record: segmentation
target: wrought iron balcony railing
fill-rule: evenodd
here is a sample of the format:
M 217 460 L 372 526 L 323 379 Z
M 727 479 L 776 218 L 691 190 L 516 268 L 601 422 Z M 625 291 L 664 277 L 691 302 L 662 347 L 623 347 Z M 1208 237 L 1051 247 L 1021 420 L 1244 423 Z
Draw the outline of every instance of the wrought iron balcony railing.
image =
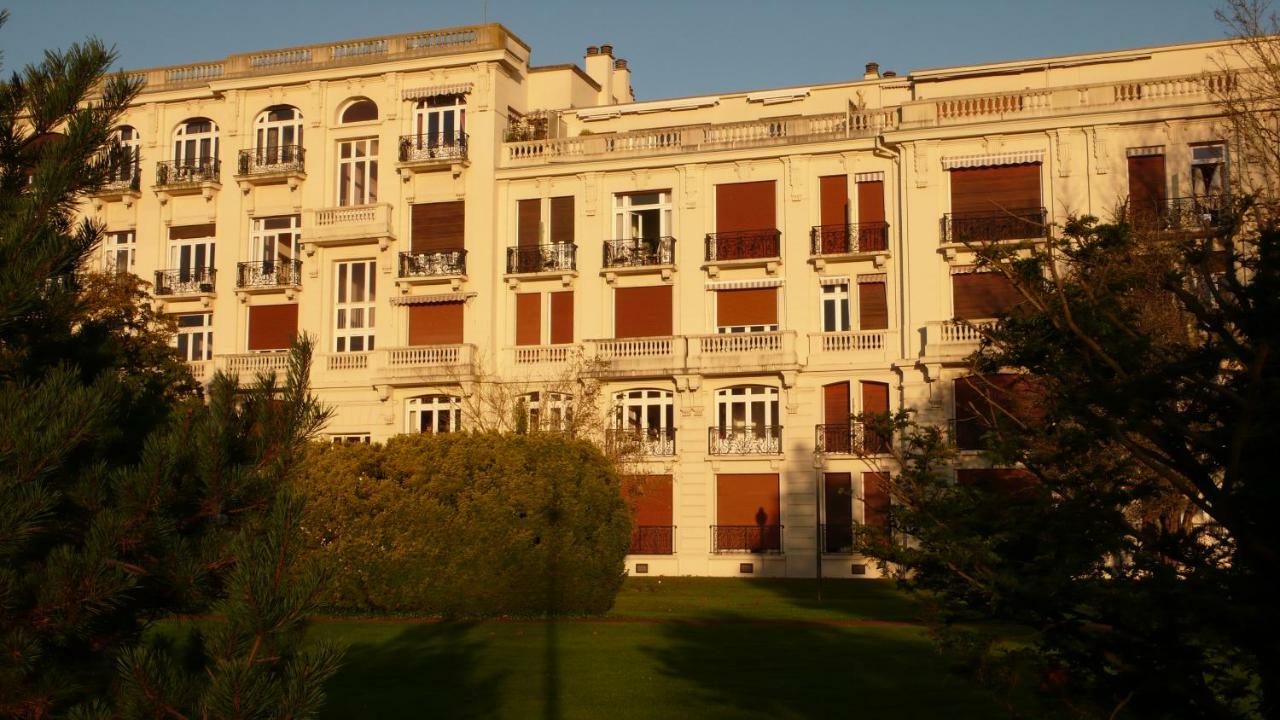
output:
M 131 191 L 138 191 L 140 187 L 140 148 L 132 148 L 117 144 L 111 146 L 100 155 L 99 159 L 106 169 L 106 176 L 103 184 L 96 194 L 117 193 Z
M 1167 231 L 1207 231 L 1222 228 L 1238 211 L 1233 197 L 1226 195 L 1205 195 L 1207 196 L 1171 198 L 1155 202 L 1142 203 L 1131 198 L 1128 203 L 1129 215 L 1132 224 L 1139 229 Z
M 606 240 L 603 244 L 603 264 L 604 268 L 617 267 L 638 267 L 675 264 L 674 250 L 675 238 L 668 236 L 659 237 Z
M 466 260 L 467 252 L 464 248 L 434 251 L 412 251 L 400 253 L 399 277 L 404 278 L 461 275 L 466 274 Z
M 619 453 L 652 456 L 670 456 L 676 454 L 675 437 L 675 428 L 615 428 L 606 430 L 606 441 L 610 449 Z
M 513 246 L 507 248 L 507 272 L 513 274 L 563 271 L 576 269 L 576 243 L 552 243 L 533 246 Z
M 811 254 L 815 256 L 849 254 L 871 252 L 883 252 L 888 250 L 888 224 L 884 222 L 871 222 L 867 223 L 827 225 L 813 226 L 811 230 Z
M 994 212 L 945 213 L 941 221 L 941 240 L 943 244 L 981 244 L 1013 240 L 1026 240 L 1044 238 L 1048 232 L 1046 208 L 1033 208 L 1011 209 Z
M 708 453 L 714 455 L 775 454 L 782 452 L 781 440 L 782 426 L 747 426 L 734 428 L 712 427 L 708 428 Z
M 718 553 L 780 553 L 782 549 L 782 525 L 712 525 L 711 529 L 712 551 Z
M 261 175 L 290 172 L 300 172 L 304 170 L 304 148 L 299 145 L 277 145 L 241 150 L 238 156 L 237 174 L 243 176 Z
M 780 257 L 780 244 L 781 232 L 775 229 L 753 230 L 710 233 L 705 237 L 705 258 L 707 262 L 749 259 L 764 259 Z
M 216 158 L 203 157 L 194 159 L 178 161 L 165 161 L 157 163 L 157 171 L 156 186 L 168 186 L 209 182 L 218 182 L 220 175 L 220 161 Z
M 466 133 L 459 132 L 454 134 L 421 134 L 401 136 L 399 146 L 399 161 L 404 162 L 414 162 L 434 160 L 446 160 L 450 161 L 466 159 L 468 150 L 468 137 Z
M 863 423 L 844 423 L 840 424 L 816 424 L 815 441 L 816 452 L 830 454 L 876 454 L 888 452 L 889 446 L 888 441 L 879 433 L 872 429 L 866 428 Z
M 240 262 L 237 266 L 237 288 L 267 288 L 300 286 L 302 278 L 301 270 L 302 260 L 294 259 L 292 260 L 276 260 L 249 262 Z
M 629 554 L 638 555 L 670 555 L 674 553 L 674 538 L 675 526 L 634 526 L 632 532 Z
M 825 554 L 848 554 L 854 551 L 855 527 L 853 522 L 846 523 L 824 524 L 820 525 L 821 551 Z
M 164 296 L 213 293 L 215 286 L 216 272 L 214 268 L 208 267 L 197 267 L 160 270 L 155 271 L 155 286 L 153 292 L 156 296 Z

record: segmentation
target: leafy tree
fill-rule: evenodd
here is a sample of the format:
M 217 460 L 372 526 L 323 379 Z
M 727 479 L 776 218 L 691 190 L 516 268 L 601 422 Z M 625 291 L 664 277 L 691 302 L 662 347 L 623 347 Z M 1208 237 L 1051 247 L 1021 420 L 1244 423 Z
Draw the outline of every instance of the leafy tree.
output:
M 0 85 L 0 648 L 0 716 L 20 718 L 197 717 L 306 717 L 316 714 L 322 682 L 335 667 L 336 653 L 328 648 L 303 649 L 301 629 L 322 581 L 318 571 L 297 560 L 300 504 L 286 488 L 303 445 L 328 416 L 307 392 L 310 342 L 298 343 L 283 387 L 266 377 L 244 392 L 234 378 L 215 376 L 205 402 L 168 341 L 167 327 L 144 305 L 142 287 L 134 276 L 96 277 L 81 271 L 92 265 L 102 228 L 77 216 L 79 205 L 112 171 L 105 151 L 112 130 L 139 87 L 121 76 L 105 77 L 115 55 L 95 39 L 47 56 Z M 148 630 L 173 613 L 211 613 L 224 618 L 179 646 Z

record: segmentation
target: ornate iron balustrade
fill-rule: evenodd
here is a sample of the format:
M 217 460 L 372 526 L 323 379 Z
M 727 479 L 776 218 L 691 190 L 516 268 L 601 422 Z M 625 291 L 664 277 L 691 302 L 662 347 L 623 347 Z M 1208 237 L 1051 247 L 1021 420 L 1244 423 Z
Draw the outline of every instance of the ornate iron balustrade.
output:
M 203 157 L 189 160 L 177 161 L 164 161 L 157 163 L 157 171 L 156 186 L 168 186 L 209 182 L 218 182 L 220 175 L 220 161 L 216 158 Z
M 400 137 L 399 148 L 399 161 L 404 162 L 414 162 L 436 160 L 462 160 L 468 157 L 468 134 L 463 132 L 451 134 L 442 133 L 406 135 Z
M 1044 238 L 1048 231 L 1046 209 L 1041 207 L 1037 208 L 1009 209 L 997 212 L 951 213 L 944 214 L 941 223 L 942 244 L 983 244 L 1002 241 Z
M 674 536 L 675 526 L 635 526 L 632 531 L 629 554 L 638 555 L 670 555 L 674 553 Z
M 295 144 L 260 147 L 253 149 L 240 150 L 238 157 L 237 174 L 243 176 L 260 175 L 291 172 L 300 172 L 304 170 L 304 147 Z
M 782 426 L 747 426 L 735 428 L 708 427 L 708 453 L 714 455 L 773 454 L 781 453 Z
M 119 145 L 114 145 L 102 154 L 101 159 L 106 166 L 107 174 L 103 184 L 97 193 L 107 193 L 131 191 L 140 191 L 140 148 L 130 148 Z
M 860 453 L 864 443 L 864 429 L 862 423 L 839 423 L 835 424 L 819 424 L 815 426 L 815 449 L 817 453 L 834 454 L 853 454 L 857 449 Z
M 870 252 L 883 252 L 888 250 L 888 224 L 884 222 L 871 222 L 867 223 L 827 225 L 813 226 L 811 230 L 811 254 L 815 256 L 848 254 Z
M 301 286 L 301 259 L 268 261 L 242 262 L 237 264 L 237 288 L 263 288 L 297 286 Z
M 782 525 L 711 525 L 712 551 L 718 553 L 780 553 L 782 549 Z
M 855 536 L 855 525 L 851 523 L 824 524 L 820 525 L 821 552 L 825 554 L 849 554 L 853 552 Z
M 780 242 L 781 232 L 775 229 L 756 230 L 710 233 L 705 236 L 705 258 L 707 262 L 747 259 L 772 258 L 780 257 Z
M 188 268 L 157 270 L 155 274 L 154 296 L 162 296 L 209 293 L 214 291 L 216 275 L 215 269 L 210 267 Z
M 1134 226 L 1145 230 L 1176 231 L 1209 231 L 1221 228 L 1233 219 L 1238 209 L 1233 197 L 1225 195 L 1207 195 L 1209 196 L 1172 198 L 1146 204 L 1129 201 L 1129 215 Z
M 638 267 L 675 264 L 674 250 L 675 238 L 670 236 L 649 238 L 623 239 L 606 240 L 603 244 L 603 264 L 604 268 L 617 267 Z
M 399 274 L 400 278 L 462 275 L 466 273 L 466 260 L 467 252 L 464 248 L 435 251 L 418 251 L 400 252 L 399 257 L 400 261 Z
M 507 273 L 532 273 L 576 270 L 576 243 L 553 243 L 534 246 L 512 246 L 507 248 Z
M 606 430 L 606 441 L 610 449 L 622 453 L 631 453 L 648 456 L 671 456 L 676 454 L 675 428 L 615 428 Z

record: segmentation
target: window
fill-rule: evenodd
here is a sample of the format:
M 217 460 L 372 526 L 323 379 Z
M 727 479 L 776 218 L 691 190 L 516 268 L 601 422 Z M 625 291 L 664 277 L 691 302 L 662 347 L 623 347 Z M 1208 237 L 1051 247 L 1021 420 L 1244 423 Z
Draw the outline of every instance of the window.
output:
M 179 280 L 183 282 L 204 275 L 205 270 L 215 265 L 215 241 L 216 227 L 211 224 L 207 225 L 176 226 L 170 227 L 170 241 L 169 268 L 179 272 Z
M 419 142 L 429 145 L 453 145 L 461 142 L 465 131 L 465 97 L 460 94 L 427 97 L 417 102 L 414 113 L 415 134 L 420 138 Z
M 376 292 L 376 262 L 372 260 L 338 262 L 336 267 L 335 318 L 335 352 L 361 352 L 374 350 L 374 339 Z
M 218 158 L 218 143 L 217 126 L 210 119 L 196 118 L 183 122 L 175 132 L 174 147 L 174 160 L 178 167 L 201 167 Z
M 443 433 L 460 431 L 460 402 L 457 397 L 442 395 L 428 395 L 408 399 L 406 406 L 406 433 Z
M 212 313 L 202 313 L 182 314 L 176 316 L 177 328 L 175 343 L 181 357 L 188 362 L 210 360 L 212 356 L 212 342 L 213 338 L 212 323 Z
M 1009 279 L 1000 272 L 988 271 L 980 272 L 975 266 L 954 266 L 951 270 L 953 297 L 953 315 L 956 319 L 967 320 L 991 319 L 1006 315 L 1024 300 Z
M 779 417 L 779 393 L 777 387 L 759 386 L 737 386 L 716 391 L 716 427 L 711 434 L 711 454 L 734 454 L 777 453 L 781 451 Z
M 302 145 L 303 119 L 301 112 L 292 106 L 281 105 L 270 108 L 260 113 L 255 122 L 255 140 L 256 162 L 261 165 L 270 165 L 297 161 L 299 157 L 298 150 Z
M 357 433 L 353 434 L 335 434 L 330 436 L 332 443 L 336 445 L 363 444 L 370 444 L 371 440 L 370 434 L 366 433 Z
M 300 227 L 300 216 L 296 215 L 257 218 L 253 220 L 251 244 L 252 257 L 255 262 L 263 263 L 264 267 L 278 263 L 291 269 L 293 261 L 299 259 L 298 246 Z
M 718 333 L 772 332 L 778 330 L 778 295 L 776 287 L 716 290 L 716 321 Z
M 136 129 L 131 126 L 120 126 L 113 132 L 108 153 L 110 172 L 107 183 L 124 183 L 137 182 L 140 160 L 140 137 Z
M 823 327 L 823 332 L 842 332 L 850 330 L 849 296 L 849 287 L 847 283 L 842 283 L 821 286 L 821 296 Z
M 859 275 L 857 279 L 859 322 L 859 329 L 864 331 L 873 330 L 883 330 L 888 328 L 887 274 L 879 274 Z
M 345 206 L 371 204 L 377 202 L 378 141 L 375 137 L 339 142 L 338 177 L 338 206 Z
M 668 190 L 640 193 L 615 194 L 614 209 L 614 238 L 624 240 L 654 240 L 658 238 L 671 235 L 671 194 Z
M 136 250 L 135 231 L 121 231 L 108 233 L 106 252 L 106 268 L 108 272 L 125 273 L 131 273 L 135 271 Z
M 669 391 L 653 389 L 636 389 L 617 393 L 614 397 L 614 428 L 616 437 L 638 443 L 642 452 L 649 455 L 674 455 L 674 413 L 673 394 Z
M 1222 195 L 1225 191 L 1226 175 L 1226 146 L 1220 143 L 1196 145 L 1191 146 L 1191 170 L 1193 195 L 1198 197 Z
M 515 335 L 516 345 L 524 346 L 545 344 L 570 344 L 574 342 L 574 292 L 571 290 L 546 293 L 515 293 L 516 321 Z M 544 307 L 547 311 L 544 323 Z M 548 300 L 543 302 L 544 295 Z
M 557 431 L 570 431 L 573 414 L 572 405 L 572 396 L 564 393 L 552 392 L 532 392 L 524 396 L 521 401 L 525 408 L 528 430 Z
M 376 121 L 378 117 L 378 109 L 376 104 L 372 101 L 365 98 L 361 98 L 355 100 L 342 111 L 340 118 L 340 122 L 344 124 L 359 122 Z

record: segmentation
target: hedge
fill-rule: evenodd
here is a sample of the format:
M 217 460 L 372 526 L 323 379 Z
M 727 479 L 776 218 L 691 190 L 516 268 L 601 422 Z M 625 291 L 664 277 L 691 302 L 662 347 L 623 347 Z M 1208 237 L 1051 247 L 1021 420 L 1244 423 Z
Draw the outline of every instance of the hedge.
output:
M 472 616 L 600 613 L 609 609 L 620 586 L 630 537 L 630 513 L 620 490 L 619 477 L 606 457 L 592 444 L 560 434 L 447 433 L 398 436 L 384 445 L 315 445 L 298 482 L 308 501 L 304 529 L 311 551 L 330 572 L 327 603 L 341 610 Z

